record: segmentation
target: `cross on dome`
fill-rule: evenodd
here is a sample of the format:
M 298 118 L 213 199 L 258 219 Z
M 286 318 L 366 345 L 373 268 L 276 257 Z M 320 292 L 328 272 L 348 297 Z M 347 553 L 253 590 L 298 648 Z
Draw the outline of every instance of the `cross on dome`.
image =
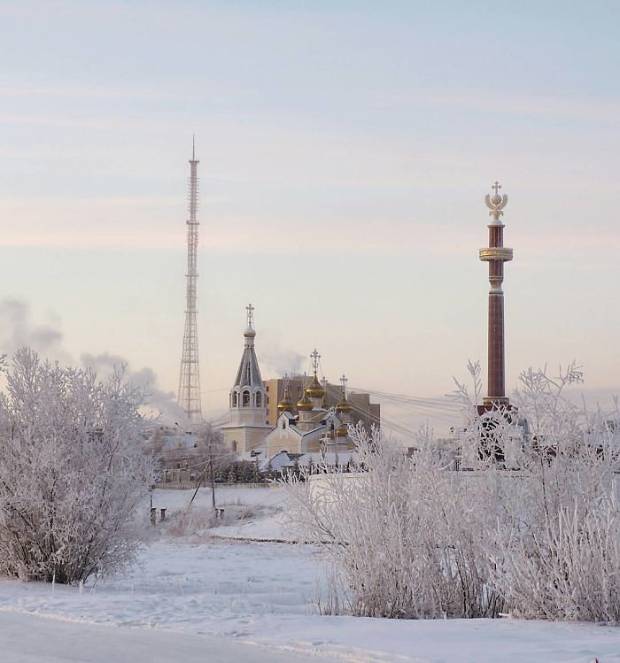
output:
M 316 348 L 315 348 L 313 352 L 311 353 L 310 357 L 312 361 L 312 365 L 315 376 L 318 374 L 319 366 L 319 362 L 321 358 L 321 356 L 318 352 Z
M 348 381 L 348 379 L 345 374 L 343 374 L 340 379 L 341 384 L 342 388 L 342 393 L 345 398 L 346 398 L 346 388 Z
M 248 328 L 253 328 L 253 315 L 255 308 L 251 303 L 246 306 L 247 316 L 247 322 Z

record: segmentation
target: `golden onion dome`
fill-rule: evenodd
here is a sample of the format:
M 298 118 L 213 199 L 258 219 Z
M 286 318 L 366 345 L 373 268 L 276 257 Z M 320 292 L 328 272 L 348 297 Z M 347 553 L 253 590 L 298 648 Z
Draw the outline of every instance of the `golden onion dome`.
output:
M 285 395 L 282 400 L 278 403 L 277 408 L 280 413 L 287 411 L 292 411 L 293 409 L 293 403 L 289 400 L 287 396 Z
M 312 381 L 309 386 L 305 390 L 305 394 L 310 398 L 323 398 L 325 395 L 325 391 L 323 387 L 318 380 L 318 379 L 315 373 Z
M 337 428 L 336 432 L 336 436 L 340 438 L 349 436 L 348 435 L 348 427 L 344 424 L 343 424 Z
M 343 413 L 348 413 L 352 411 L 353 409 L 352 405 L 347 401 L 345 397 L 344 396 L 338 404 L 337 404 L 335 408 L 336 412 Z
M 293 411 L 293 404 L 290 399 L 288 383 L 285 383 L 284 393 L 282 399 L 278 403 L 277 408 L 279 413 L 287 411 Z
M 314 408 L 306 393 L 304 396 L 298 401 L 297 406 L 298 411 L 310 411 Z

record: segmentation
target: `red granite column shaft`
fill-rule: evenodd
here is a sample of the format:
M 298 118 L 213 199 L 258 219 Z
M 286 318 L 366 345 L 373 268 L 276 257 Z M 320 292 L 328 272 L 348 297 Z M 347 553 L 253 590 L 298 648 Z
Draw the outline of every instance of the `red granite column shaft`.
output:
M 500 400 L 505 398 L 505 363 L 504 346 L 504 298 L 503 293 L 489 292 L 488 326 L 488 398 L 492 400 Z
M 499 260 L 491 260 L 489 264 L 489 280 L 491 287 L 489 294 L 488 321 L 488 399 L 505 399 L 505 363 L 504 340 L 504 296 L 501 288 L 503 280 L 503 262 Z M 503 247 L 503 225 L 491 225 L 489 229 L 489 247 L 494 248 Z

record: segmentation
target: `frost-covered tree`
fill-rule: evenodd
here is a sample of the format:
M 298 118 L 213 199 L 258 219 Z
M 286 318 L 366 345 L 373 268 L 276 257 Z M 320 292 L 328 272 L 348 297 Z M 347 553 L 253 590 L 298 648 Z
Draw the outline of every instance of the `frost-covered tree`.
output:
M 151 459 L 144 453 L 141 433 L 142 421 L 138 412 L 139 394 L 125 382 L 121 370 L 101 384 L 93 371 L 67 368 L 41 361 L 30 349 L 19 350 L 6 371 L 6 393 L 0 397 L 0 571 L 26 579 L 39 579 L 67 583 L 83 581 L 92 574 L 114 571 L 131 561 L 139 546 L 141 510 L 151 482 Z
M 502 609 L 526 617 L 620 622 L 620 506 L 618 500 L 618 411 L 610 416 L 575 405 L 566 395 L 566 387 L 582 379 L 579 369 L 572 363 L 558 378 L 549 377 L 546 371 L 527 371 L 520 376 L 520 387 L 514 399 L 518 409 L 501 409 L 478 414 L 479 367 L 470 365 L 474 386 L 473 394 L 459 384 L 464 416 L 452 453 L 462 459 L 459 472 L 444 448 L 427 429 L 419 433 L 408 454 L 375 431 L 369 433 L 359 426 L 349 432 L 356 445 L 356 473 L 345 475 L 324 465 L 315 476 L 288 477 L 291 521 L 299 526 L 301 539 L 319 542 L 333 563 L 331 609 L 369 616 L 405 617 L 496 616 Z
M 201 486 L 207 483 L 210 487 L 212 508 L 216 509 L 216 479 L 222 472 L 227 472 L 234 462 L 234 455 L 224 442 L 222 431 L 209 423 L 204 423 L 198 431 L 196 453 L 191 461 L 195 471 L 195 487 L 188 506 L 191 506 Z
M 340 608 L 362 616 L 402 618 L 481 616 L 494 615 L 500 606 L 497 596 L 485 586 L 488 570 L 481 529 L 482 518 L 475 502 L 470 501 L 472 486 L 462 473 L 450 472 L 442 448 L 435 445 L 430 430 L 422 430 L 417 437 L 413 457 L 384 438 L 377 429 L 368 432 L 359 424 L 349 432 L 356 445 L 356 472 L 346 473 L 323 465 L 314 476 L 306 475 L 302 467 L 300 479 L 292 475 L 286 479 L 290 497 L 290 519 L 300 529 L 300 539 L 319 542 L 333 563 L 331 609 Z
M 581 370 L 573 363 L 553 378 L 544 371 L 528 370 L 522 374 L 515 402 L 527 423 L 524 448 L 519 460 L 519 472 L 513 480 L 507 482 L 500 504 L 502 511 L 495 530 L 496 552 L 491 559 L 491 582 L 505 597 L 513 613 L 523 616 L 556 619 L 620 622 L 620 495 L 618 491 L 620 448 L 617 425 L 620 419 L 616 404 L 615 410 L 605 415 L 599 410 L 591 412 L 566 396 L 566 388 L 582 380 Z

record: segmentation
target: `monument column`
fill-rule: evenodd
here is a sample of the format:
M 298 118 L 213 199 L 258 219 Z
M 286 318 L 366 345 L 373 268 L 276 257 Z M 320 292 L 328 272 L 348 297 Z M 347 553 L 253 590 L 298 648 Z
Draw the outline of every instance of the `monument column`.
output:
M 479 250 L 480 261 L 489 262 L 489 279 L 490 285 L 488 311 L 488 382 L 487 395 L 483 400 L 481 411 L 488 410 L 500 406 L 507 407 L 509 403 L 505 390 L 505 358 L 504 335 L 504 294 L 502 288 L 504 273 L 504 263 L 513 259 L 513 250 L 503 246 L 503 233 L 504 225 L 500 220 L 508 200 L 507 195 L 498 193 L 502 186 L 496 181 L 492 188 L 494 193 L 486 195 L 485 199 L 492 221 L 488 226 L 489 230 L 489 246 Z

